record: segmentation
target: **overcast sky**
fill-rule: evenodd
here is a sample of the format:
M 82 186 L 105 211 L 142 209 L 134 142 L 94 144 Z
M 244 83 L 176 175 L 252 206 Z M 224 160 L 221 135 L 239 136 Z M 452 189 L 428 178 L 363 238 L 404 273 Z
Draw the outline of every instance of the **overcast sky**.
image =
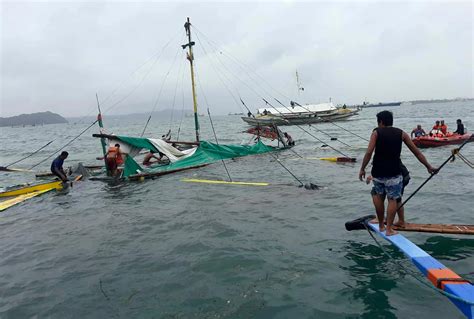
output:
M 203 114 L 209 105 L 216 115 L 242 111 L 233 98 L 241 96 L 252 109 L 262 106 L 260 97 L 280 99 L 287 104 L 290 98 L 306 103 L 325 102 L 331 97 L 333 102 L 353 104 L 367 100 L 372 102 L 434 98 L 473 97 L 473 6 L 471 2 L 396 2 L 392 1 L 346 2 L 195 2 L 184 3 L 158 2 L 37 2 L 1 1 L 1 117 L 50 110 L 65 116 L 77 116 L 95 113 L 95 95 L 97 91 L 107 113 L 149 112 L 153 109 L 181 108 L 183 104 L 191 110 L 189 71 L 183 50 L 178 45 L 185 43 L 183 23 L 188 15 L 195 28 L 195 59 L 197 68 L 199 104 Z M 295 77 L 297 69 L 305 92 L 298 97 Z

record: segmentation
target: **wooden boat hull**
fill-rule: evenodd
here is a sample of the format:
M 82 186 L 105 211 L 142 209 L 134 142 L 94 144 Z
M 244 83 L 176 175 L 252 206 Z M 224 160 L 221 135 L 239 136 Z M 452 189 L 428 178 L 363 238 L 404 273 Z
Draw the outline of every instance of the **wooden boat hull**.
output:
M 470 142 L 474 141 L 474 134 L 468 134 L 460 135 L 456 134 L 451 136 L 445 137 L 437 137 L 423 136 L 415 138 L 412 140 L 415 145 L 420 148 L 438 147 L 447 145 L 451 145 L 462 144 L 467 140 Z
M 317 114 L 308 114 L 301 116 L 284 115 L 284 116 L 277 115 L 253 117 L 241 117 L 242 120 L 248 124 L 255 126 L 260 125 L 270 125 L 274 124 L 279 126 L 284 125 L 300 125 L 320 123 L 324 122 L 344 120 L 350 117 L 358 114 L 359 110 L 350 110 L 346 112 L 338 112 L 334 114 L 326 115 L 322 116 Z
M 50 182 L 32 185 L 21 186 L 17 188 L 5 191 L 0 193 L 0 197 L 10 197 L 15 196 L 22 195 L 34 192 L 41 191 L 48 189 L 54 189 L 59 190 L 63 188 L 63 186 L 62 181 L 54 181 Z

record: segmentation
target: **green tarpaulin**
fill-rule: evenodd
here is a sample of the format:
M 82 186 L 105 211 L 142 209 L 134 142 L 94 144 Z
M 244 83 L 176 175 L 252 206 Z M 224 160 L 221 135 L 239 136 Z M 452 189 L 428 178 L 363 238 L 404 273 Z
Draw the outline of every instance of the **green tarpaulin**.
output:
M 187 168 L 211 163 L 225 159 L 240 157 L 251 155 L 261 154 L 277 150 L 277 148 L 263 144 L 261 141 L 253 145 L 220 145 L 202 140 L 195 153 L 191 156 L 167 165 L 141 169 L 141 173 L 152 173 Z M 145 138 L 137 138 L 133 137 L 117 136 L 118 139 L 136 148 L 143 148 L 157 152 L 159 152 L 152 143 Z M 139 167 L 135 161 L 131 160 L 127 160 L 125 163 L 125 167 L 123 177 L 127 177 L 136 174 Z

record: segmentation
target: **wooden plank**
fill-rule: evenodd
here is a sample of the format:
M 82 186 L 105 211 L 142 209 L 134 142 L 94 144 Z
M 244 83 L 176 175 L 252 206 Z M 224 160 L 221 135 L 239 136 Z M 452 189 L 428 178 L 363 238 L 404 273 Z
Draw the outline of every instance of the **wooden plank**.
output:
M 400 227 L 394 226 L 394 229 L 400 231 L 422 232 L 433 233 L 460 234 L 465 235 L 474 235 L 474 225 L 467 225 L 445 224 L 424 224 L 410 223 L 406 223 L 404 228 Z

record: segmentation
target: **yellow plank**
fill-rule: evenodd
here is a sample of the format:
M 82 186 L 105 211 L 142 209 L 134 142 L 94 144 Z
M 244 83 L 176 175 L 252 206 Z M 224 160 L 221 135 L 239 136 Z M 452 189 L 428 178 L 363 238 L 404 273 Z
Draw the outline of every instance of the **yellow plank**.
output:
M 323 160 L 333 162 L 337 162 L 337 157 L 329 157 L 327 158 L 319 158 L 319 160 Z
M 29 193 L 28 194 L 20 195 L 14 198 L 1 202 L 0 203 L 0 211 L 3 211 L 11 207 L 28 199 L 42 194 L 50 191 L 54 189 L 55 188 L 48 188 L 50 189 L 46 189 Z
M 233 182 L 217 180 L 194 179 L 189 179 L 185 178 L 180 181 L 187 182 L 201 183 L 214 184 L 222 184 L 231 185 L 252 186 L 267 186 L 271 184 L 264 182 L 243 182 L 233 181 Z
M 0 197 L 8 197 L 22 195 L 27 194 L 33 192 L 40 191 L 48 189 L 48 190 L 53 189 L 58 189 L 58 190 L 63 188 L 62 181 L 53 181 L 55 182 L 50 182 L 46 183 L 27 186 L 12 190 L 3 192 L 0 193 Z

